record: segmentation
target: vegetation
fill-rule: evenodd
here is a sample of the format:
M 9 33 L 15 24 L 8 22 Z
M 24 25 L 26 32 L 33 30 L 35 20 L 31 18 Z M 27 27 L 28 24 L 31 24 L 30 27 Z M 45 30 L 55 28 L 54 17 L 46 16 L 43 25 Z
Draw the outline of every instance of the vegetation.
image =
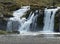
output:
M 60 6 L 59 3 L 60 5 L 60 0 L 14 0 L 17 4 L 17 5 L 21 6 L 19 5 L 23 6 L 21 5 L 33 5 L 37 4 L 39 6 L 50 6 L 54 4 L 54 5 L 59 6 Z
M 0 35 L 3 34 L 3 35 L 10 34 L 19 34 L 21 32 L 17 31 L 9 32 L 1 30 L 0 31 Z
M 5 31 L 0 30 L 0 34 L 7 34 L 7 32 Z
M 8 15 L 12 15 L 12 11 L 13 11 L 20 8 L 21 6 L 26 5 L 32 5 L 43 6 L 47 6 L 45 7 L 55 5 L 56 6 L 60 6 L 60 0 L 0 0 L 0 14 Z

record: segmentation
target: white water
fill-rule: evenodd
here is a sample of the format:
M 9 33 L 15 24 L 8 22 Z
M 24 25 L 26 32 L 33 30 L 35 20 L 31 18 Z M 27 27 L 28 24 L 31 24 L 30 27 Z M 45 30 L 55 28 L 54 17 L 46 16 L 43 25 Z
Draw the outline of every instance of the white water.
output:
M 19 18 L 26 14 L 27 11 L 30 10 L 30 6 L 22 6 L 24 7 L 20 7 L 22 8 L 18 10 L 13 12 L 13 15 L 14 17 L 9 18 L 7 25 L 7 31 L 11 31 L 10 32 L 14 30 L 18 30 L 21 25 L 23 24 L 26 19 L 24 18 L 20 19 L 22 18 Z
M 29 20 L 25 21 L 24 23 L 19 29 L 20 33 L 22 31 L 28 31 L 29 28 L 31 23 L 32 23 L 32 18 L 34 17 L 34 13 L 33 13 Z
M 35 22 L 36 18 L 37 18 L 38 14 L 33 14 L 35 13 L 31 14 L 31 12 L 27 20 L 28 21 L 25 21 L 23 25 L 19 28 L 20 34 L 26 33 L 25 34 L 27 33 L 25 32 L 29 32 L 31 28 L 30 29 L 31 23 Z M 37 10 L 36 9 L 36 11 L 37 11 Z M 35 25 L 34 24 L 34 26 L 35 26 Z
M 54 18 L 56 13 L 59 8 L 58 6 L 57 8 L 53 9 L 47 9 L 46 7 L 45 12 L 44 23 L 43 32 L 50 33 L 54 31 Z
M 17 17 L 21 17 L 26 14 L 27 11 L 30 10 L 30 6 L 24 6 L 19 9 L 20 10 L 14 11 L 13 16 Z
M 30 10 L 29 6 L 25 6 L 20 9 L 16 11 L 14 11 L 13 16 L 15 17 L 9 18 L 7 26 L 7 31 L 12 31 L 13 29 L 16 30 L 16 28 L 19 32 L 20 30 L 20 34 L 27 35 L 36 35 L 41 33 L 42 32 L 35 32 L 37 33 L 33 32 L 29 32 L 30 28 L 30 25 L 32 22 L 34 27 L 35 25 L 34 29 L 35 28 L 37 24 L 36 23 L 35 21 L 38 15 L 36 14 L 35 16 L 33 12 L 33 15 L 31 11 L 31 13 L 28 18 L 29 19 L 23 18 L 21 20 L 20 16 L 21 17 L 26 14 L 27 11 Z M 46 32 L 46 33 L 49 32 L 49 34 L 54 31 L 54 19 L 56 11 L 60 8 L 56 8 L 54 9 L 45 9 L 45 13 L 44 22 L 43 32 Z M 43 34 L 45 33 L 42 33 L 42 35 Z M 51 14 L 51 12 L 52 12 L 52 13 Z M 46 34 L 46 36 L 47 36 L 47 35 Z
M 9 18 L 7 25 L 7 31 L 13 32 L 11 31 L 17 31 L 17 30 L 21 33 L 19 34 L 24 33 L 30 31 L 30 29 L 31 23 L 35 23 L 36 17 L 37 19 L 38 14 L 34 14 L 39 12 L 36 10 L 35 13 L 32 13 L 32 11 L 27 19 L 23 17 L 24 18 L 21 18 L 22 16 L 26 14 L 26 13 L 29 9 L 29 6 L 23 6 L 22 8 L 18 10 L 13 12 L 13 16 L 15 17 Z M 35 25 L 34 25 L 35 27 L 37 26 Z

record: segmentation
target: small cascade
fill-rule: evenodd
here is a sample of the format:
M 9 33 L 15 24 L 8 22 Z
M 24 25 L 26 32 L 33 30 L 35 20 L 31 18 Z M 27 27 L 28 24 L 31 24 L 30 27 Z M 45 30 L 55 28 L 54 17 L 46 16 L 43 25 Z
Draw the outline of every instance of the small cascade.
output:
M 36 10 L 35 13 L 35 15 L 33 19 L 31 20 L 33 20 L 31 26 L 30 27 L 31 31 L 36 31 L 37 29 L 37 18 L 39 14 L 39 12 L 38 14 L 39 10 Z
M 23 22 L 24 24 L 25 18 L 21 18 L 23 19 L 19 18 L 26 14 L 27 11 L 30 10 L 30 6 L 22 6 L 24 7 L 20 7 L 22 8 L 18 10 L 13 12 L 13 15 L 14 17 L 9 18 L 7 25 L 7 31 L 11 32 L 14 31 L 12 30 L 17 31 L 22 24 L 21 22 Z
M 19 28 L 19 31 L 28 31 L 29 28 L 31 23 L 32 23 L 32 18 L 34 17 L 34 13 L 33 13 L 29 20 L 25 21 L 23 25 Z
M 37 26 L 36 21 L 37 21 L 37 16 L 38 16 L 38 10 L 35 11 L 35 12 L 31 12 L 29 16 L 27 19 L 25 17 L 22 17 L 23 15 L 25 15 L 27 11 L 29 10 L 29 6 L 23 6 L 21 9 L 19 9 L 20 10 L 14 11 L 13 15 L 14 17 L 9 18 L 8 23 L 7 23 L 7 31 L 13 32 L 12 31 L 19 31 L 21 33 L 21 32 L 29 32 L 31 29 L 34 30 L 36 27 Z M 33 24 L 31 25 L 31 24 Z M 22 17 L 22 18 L 21 17 Z M 32 27 L 31 27 L 32 26 Z
M 33 23 L 35 23 L 35 21 L 37 18 L 38 14 L 33 13 L 33 15 L 32 13 L 31 15 L 32 11 L 27 19 L 24 23 L 19 29 L 20 33 L 23 32 L 29 32 L 31 29 L 32 28 L 33 28 L 34 25 L 35 27 L 34 28 L 37 26 L 34 24 Z M 37 13 L 36 11 L 38 10 L 34 11 Z M 32 27 L 31 26 L 32 23 L 32 26 Z M 34 29 L 33 29 L 33 30 L 34 30 Z
M 44 23 L 43 32 L 49 33 L 54 32 L 54 18 L 56 13 L 59 8 L 58 6 L 57 8 L 53 9 L 47 9 L 46 7 L 44 14 L 45 14 L 44 19 Z
M 23 6 L 18 10 L 13 12 L 13 16 L 16 17 L 21 17 L 26 14 L 27 11 L 30 10 L 30 6 Z

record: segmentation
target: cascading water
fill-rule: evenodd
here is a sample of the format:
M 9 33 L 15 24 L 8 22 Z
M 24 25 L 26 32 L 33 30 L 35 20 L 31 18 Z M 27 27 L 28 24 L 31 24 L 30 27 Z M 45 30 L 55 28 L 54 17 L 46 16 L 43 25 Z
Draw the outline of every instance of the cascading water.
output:
M 35 13 L 35 15 L 33 19 L 32 18 L 32 23 L 30 27 L 31 32 L 32 31 L 36 31 L 37 29 L 37 18 L 39 14 L 39 12 L 38 14 L 39 10 L 37 10 L 33 13 Z
M 17 31 L 17 29 L 20 33 L 20 35 L 23 31 L 23 33 L 28 32 L 29 32 L 31 28 L 30 29 L 31 24 L 33 24 L 31 25 L 36 27 L 35 19 L 36 20 L 38 19 L 36 19 L 38 15 L 38 10 L 34 11 L 36 12 L 31 12 L 28 18 L 27 19 L 23 17 L 22 16 L 29 10 L 29 6 L 25 6 L 20 9 L 16 11 L 14 11 L 13 16 L 15 17 L 9 18 L 7 25 L 7 31 Z M 34 24 L 35 22 L 35 26 Z M 22 18 L 21 19 L 21 17 L 22 17 Z M 32 26 L 32 28 L 33 28 L 33 27 Z
M 53 9 L 55 8 L 51 9 L 47 9 L 46 7 L 44 14 L 45 14 L 44 19 L 44 25 L 43 29 L 44 37 L 54 37 L 54 18 L 56 13 L 59 8 L 58 6 L 57 8 Z
M 34 17 L 34 13 L 33 13 L 29 20 L 25 21 L 25 23 L 18 29 L 21 31 L 28 31 L 29 28 L 31 23 L 32 23 L 32 18 Z
M 47 9 L 46 7 L 45 12 L 44 23 L 43 32 L 50 33 L 54 31 L 54 20 L 55 14 L 59 8 L 58 6 L 57 8 L 53 9 Z
M 20 17 L 21 17 L 26 14 L 27 11 L 30 10 L 30 6 L 23 6 L 23 7 L 21 7 L 22 8 L 16 11 L 13 12 L 13 15 L 14 17 L 9 18 L 8 23 L 7 23 L 7 31 L 11 32 L 11 31 L 13 31 L 13 30 L 15 31 L 15 30 L 18 30 L 19 27 L 23 24 L 21 22 L 24 22 L 25 21 L 25 18 L 23 18 L 21 19 Z M 21 23 L 21 24 L 20 23 Z
M 31 23 L 33 26 L 33 22 L 34 24 L 36 19 L 38 15 L 39 14 L 33 14 L 35 13 L 31 14 L 30 14 L 28 18 L 24 23 L 19 29 L 20 33 L 22 33 L 29 32 L 32 27 L 30 29 Z M 34 26 L 36 27 L 35 24 Z M 36 9 L 36 11 L 37 11 L 37 10 Z
M 32 30 L 36 29 L 37 23 L 36 24 L 38 14 L 39 14 L 37 9 L 35 12 L 32 13 L 32 11 L 27 19 L 23 17 L 24 18 L 20 18 L 24 15 L 25 15 L 28 10 L 30 10 L 30 6 L 23 6 L 22 8 L 16 11 L 14 11 L 13 16 L 15 17 L 9 18 L 7 25 L 7 31 L 13 31 L 13 30 L 17 31 L 17 30 L 21 33 L 19 34 L 23 33 L 28 32 L 32 29 Z M 45 12 L 44 21 L 43 33 L 46 32 L 46 33 L 50 33 L 54 31 L 54 20 L 55 14 L 58 9 L 60 9 L 58 6 L 57 8 L 53 9 L 47 9 L 46 7 L 44 14 Z M 35 35 L 33 34 L 38 34 L 42 32 L 39 32 L 35 33 L 25 33 L 29 35 L 29 34 L 33 35 L 31 34 Z M 48 36 L 47 34 L 46 36 Z M 31 26 L 31 24 L 32 24 L 32 25 Z

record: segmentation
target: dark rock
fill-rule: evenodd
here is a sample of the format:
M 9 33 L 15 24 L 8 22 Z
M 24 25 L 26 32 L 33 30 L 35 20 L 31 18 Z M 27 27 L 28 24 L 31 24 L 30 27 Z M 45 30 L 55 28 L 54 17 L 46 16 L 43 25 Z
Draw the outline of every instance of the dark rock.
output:
M 60 32 L 60 8 L 56 13 L 55 17 L 55 21 L 53 22 L 55 22 L 54 29 L 55 32 Z
M 44 23 L 43 24 L 44 18 L 44 10 L 40 10 L 39 15 L 37 18 L 37 26 L 41 28 L 40 30 L 42 30 Z
M 10 23 L 7 27 L 7 31 L 10 32 L 12 32 L 15 31 L 13 32 L 18 31 L 20 24 L 20 22 L 18 21 L 8 20 L 7 24 Z
M 33 10 L 30 10 L 26 12 L 27 13 L 20 18 L 25 17 L 27 19 L 32 11 Z
M 8 18 L 13 17 L 13 15 L 4 15 L 4 17 Z
M 19 31 L 13 31 L 13 33 L 21 34 L 20 33 Z
M 4 30 L 5 32 L 6 29 L 7 21 L 3 19 L 0 19 L 0 30 Z
M 54 9 L 58 7 L 55 6 L 49 6 L 51 7 L 47 7 L 47 9 Z

